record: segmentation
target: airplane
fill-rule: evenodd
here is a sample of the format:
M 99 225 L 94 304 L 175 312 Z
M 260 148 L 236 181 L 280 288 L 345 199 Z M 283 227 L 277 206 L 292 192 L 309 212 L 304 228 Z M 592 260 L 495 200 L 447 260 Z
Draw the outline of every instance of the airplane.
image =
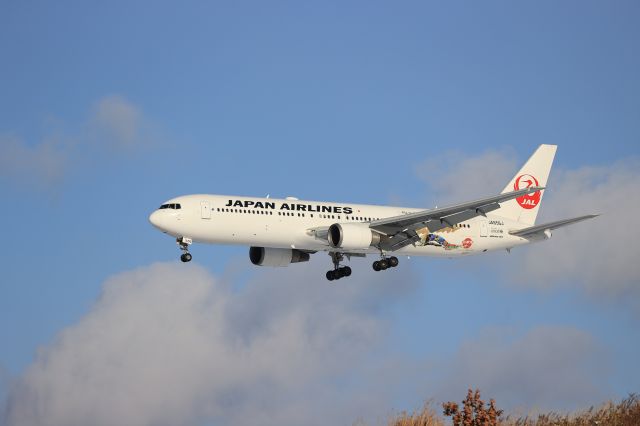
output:
M 325 275 L 331 281 L 350 276 L 352 272 L 351 267 L 343 264 L 344 260 L 373 254 L 380 257 L 371 264 L 376 272 L 399 266 L 398 256 L 439 256 L 452 257 L 474 255 L 496 250 L 509 250 L 518 246 L 551 238 L 552 230 L 596 217 L 592 214 L 535 225 L 557 146 L 542 144 L 533 154 L 500 194 L 493 196 L 443 207 L 427 209 L 299 200 L 293 196 L 279 199 L 238 196 L 197 194 L 177 197 L 165 202 L 148 217 L 154 227 L 175 238 L 182 253 L 180 258 L 183 263 L 193 260 L 188 247 L 194 242 L 203 243 L 249 245 L 249 259 L 256 266 L 284 267 L 294 263 L 307 262 L 314 253 L 327 251 L 334 266 Z

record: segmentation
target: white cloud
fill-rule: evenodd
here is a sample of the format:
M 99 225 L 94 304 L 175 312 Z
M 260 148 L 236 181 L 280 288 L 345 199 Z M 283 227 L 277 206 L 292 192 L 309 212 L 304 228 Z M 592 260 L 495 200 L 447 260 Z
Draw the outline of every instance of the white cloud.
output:
M 598 400 L 605 355 L 590 335 L 570 327 L 537 327 L 520 336 L 494 329 L 462 344 L 456 354 L 438 362 L 440 350 L 416 360 L 392 343 L 387 315 L 399 302 L 406 303 L 420 283 L 407 267 L 382 274 L 356 266 L 356 273 L 347 280 L 327 284 L 322 275 L 328 259 L 285 269 L 262 269 L 242 286 L 214 277 L 196 264 L 155 264 L 109 278 L 98 301 L 84 318 L 61 332 L 53 342 L 40 350 L 33 364 L 12 384 L 7 404 L 6 425 L 139 425 L 200 424 L 205 421 L 216 424 L 243 425 L 252 420 L 264 425 L 343 424 L 363 419 L 370 424 L 386 419 L 398 401 L 435 397 L 437 402 L 462 398 L 467 386 L 481 387 L 486 396 L 496 397 L 502 407 L 563 408 Z
M 363 413 L 384 414 L 379 389 L 368 394 L 362 379 L 371 384 L 362 374 L 387 330 L 382 310 L 399 297 L 405 297 L 415 282 L 401 270 L 395 271 L 398 285 L 384 285 L 382 275 L 364 271 L 344 282 L 329 284 L 319 279 L 309 279 L 310 274 L 321 277 L 323 272 L 312 264 L 284 271 L 266 270 L 237 292 L 196 265 L 159 264 L 115 276 L 105 284 L 102 296 L 90 312 L 75 325 L 63 330 L 54 342 L 41 350 L 36 360 L 12 389 L 9 399 L 8 425 L 133 425 L 196 424 L 204 418 L 232 425 L 258 421 L 262 425 L 349 423 Z
M 139 109 L 124 97 L 117 95 L 103 97 L 96 102 L 86 122 L 79 125 L 75 132 L 50 132 L 41 141 L 32 144 L 14 136 L 0 134 L 0 175 L 14 185 L 34 186 L 38 188 L 51 189 L 61 182 L 70 169 L 82 162 L 101 157 L 104 153 L 117 154 L 134 152 L 138 148 L 150 146 L 152 128 Z
M 92 137 L 96 138 L 103 145 L 119 149 L 130 149 L 134 147 L 148 142 L 144 133 L 145 124 L 142 117 L 140 110 L 129 101 L 120 95 L 112 95 L 103 98 L 96 103 L 93 108 L 93 112 L 89 122 L 89 127 Z
M 505 148 L 501 150 L 488 151 L 478 155 L 472 156 L 456 151 L 447 152 L 427 159 L 416 168 L 416 175 L 425 182 L 432 191 L 434 199 L 427 203 L 432 206 L 435 202 L 441 205 L 469 200 L 485 196 L 490 196 L 499 193 L 510 180 L 517 171 L 517 162 L 512 150 Z
M 7 395 L 9 387 L 9 380 L 10 380 L 8 371 L 4 368 L 2 364 L 0 364 L 0 424 L 4 424 L 6 406 L 5 402 L 7 399 Z
M 635 196 L 640 180 L 640 162 L 635 158 L 604 166 L 589 166 L 568 170 L 552 170 L 537 223 L 600 212 L 602 217 L 555 231 L 551 240 L 514 250 L 505 264 L 505 276 L 512 285 L 527 285 L 541 288 L 562 285 L 574 286 L 599 299 L 624 303 L 640 311 L 640 252 L 640 227 L 636 222 L 636 213 L 640 207 L 640 198 Z M 438 200 L 459 201 L 498 193 L 516 172 L 522 161 L 516 163 L 511 155 L 505 152 L 489 152 L 476 156 L 450 154 L 432 161 L 443 165 L 427 180 Z M 484 188 L 494 188 L 488 194 Z M 563 155 L 561 148 L 557 155 Z M 429 168 L 422 166 L 423 172 Z
M 439 393 L 443 400 L 461 400 L 469 387 L 482 389 L 484 398 L 496 398 L 500 407 L 512 410 L 519 406 L 527 412 L 532 409 L 547 410 L 559 409 L 564 410 L 583 408 L 592 403 L 599 402 L 608 395 L 603 385 L 609 369 L 604 351 L 589 334 L 571 327 L 538 326 L 518 337 L 503 329 L 488 329 L 476 338 L 463 343 L 454 357 L 442 367 L 445 372 Z
M 579 168 L 558 173 L 544 199 L 541 214 L 541 220 L 550 220 L 576 216 L 588 213 L 602 213 L 601 217 L 564 229 L 555 231 L 552 240 L 525 249 L 515 257 L 517 261 L 513 273 L 529 285 L 547 286 L 558 281 L 580 286 L 595 297 L 623 301 L 631 304 L 640 311 L 640 244 L 640 230 L 636 218 L 640 205 L 640 198 L 635 196 L 640 180 L 640 161 L 629 160 L 608 166 Z
M 48 187 L 57 183 L 63 178 L 68 159 L 64 146 L 56 139 L 47 139 L 34 146 L 30 146 L 16 137 L 10 136 L 0 136 L 0 176 L 9 180 L 12 185 L 18 185 L 25 183 L 42 187 Z

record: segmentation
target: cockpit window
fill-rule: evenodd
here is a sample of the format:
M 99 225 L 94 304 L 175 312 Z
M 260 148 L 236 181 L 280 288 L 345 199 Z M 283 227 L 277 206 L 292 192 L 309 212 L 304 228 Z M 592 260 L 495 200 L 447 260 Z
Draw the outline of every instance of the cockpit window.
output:
M 181 209 L 181 204 L 177 203 L 172 203 L 170 204 L 164 204 L 159 207 L 159 209 Z

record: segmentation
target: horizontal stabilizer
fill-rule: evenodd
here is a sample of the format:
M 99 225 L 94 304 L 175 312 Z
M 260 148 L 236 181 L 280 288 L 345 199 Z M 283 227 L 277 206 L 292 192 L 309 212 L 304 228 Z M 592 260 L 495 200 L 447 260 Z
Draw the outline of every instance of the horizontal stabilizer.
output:
M 558 228 L 572 224 L 597 217 L 597 214 L 593 214 L 591 215 L 587 215 L 574 218 L 561 220 L 538 225 L 510 232 L 510 234 L 521 237 L 525 237 L 530 236 L 544 232 L 548 230 L 552 230 Z

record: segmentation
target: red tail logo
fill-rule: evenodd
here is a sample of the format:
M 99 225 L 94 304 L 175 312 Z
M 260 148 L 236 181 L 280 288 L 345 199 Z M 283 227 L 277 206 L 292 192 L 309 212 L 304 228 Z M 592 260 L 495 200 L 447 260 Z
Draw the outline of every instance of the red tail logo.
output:
M 516 198 L 517 203 L 523 208 L 528 209 L 532 209 L 536 207 L 540 201 L 541 197 L 541 191 L 536 191 L 536 192 L 529 194 Z M 537 179 L 533 176 L 528 174 L 524 174 L 517 177 L 514 186 L 514 190 L 518 191 L 517 190 L 529 188 L 533 186 L 539 186 Z

